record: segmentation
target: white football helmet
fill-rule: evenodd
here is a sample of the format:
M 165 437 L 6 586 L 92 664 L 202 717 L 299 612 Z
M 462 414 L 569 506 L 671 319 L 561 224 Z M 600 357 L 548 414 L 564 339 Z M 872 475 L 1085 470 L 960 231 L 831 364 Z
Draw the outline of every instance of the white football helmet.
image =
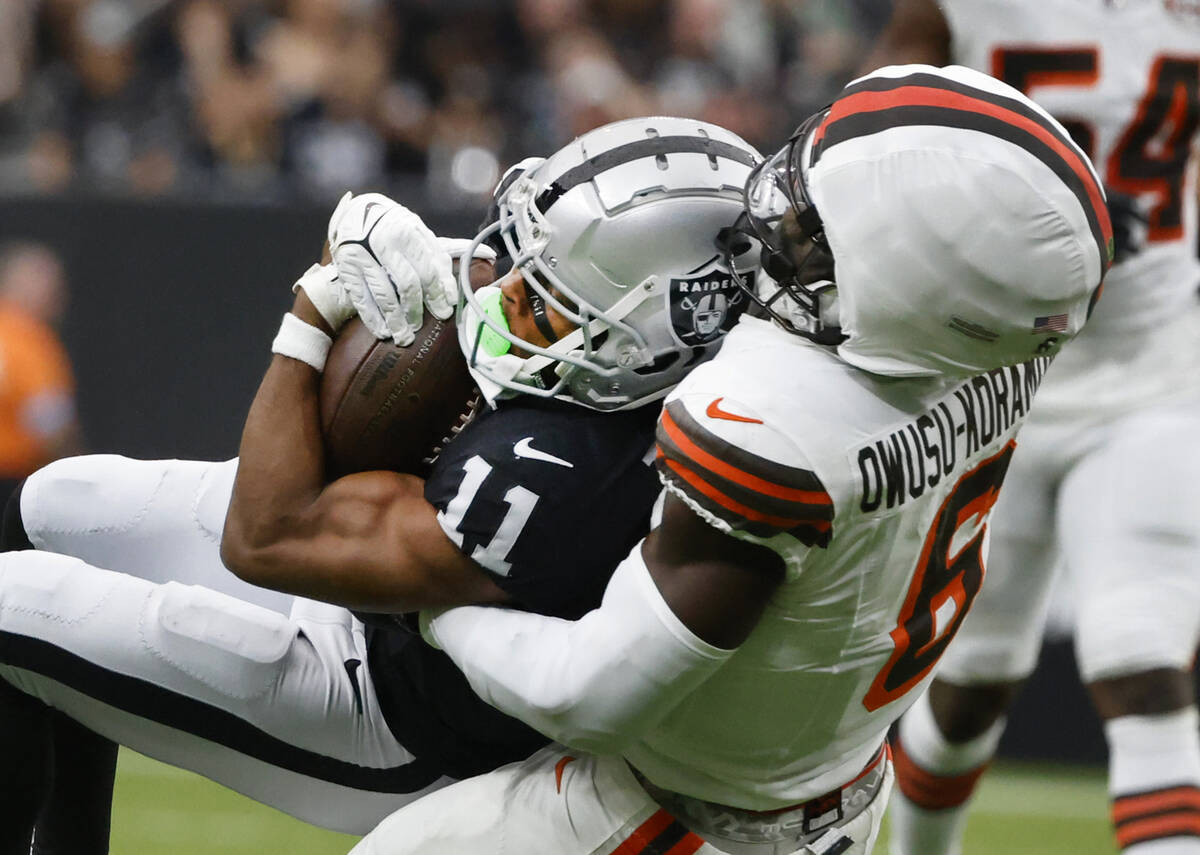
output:
M 888 376 L 968 375 L 1054 353 L 1080 330 L 1098 296 L 1101 280 L 1111 262 L 1112 230 L 1099 180 L 1090 162 L 1057 121 L 1015 89 L 966 67 L 889 66 L 850 83 L 831 106 L 801 125 L 787 145 L 752 174 L 745 191 L 746 214 L 738 229 L 763 241 L 764 271 L 756 298 L 784 327 L 825 344 L 836 344 L 843 359 L 863 369 Z
M 473 293 L 465 269 L 459 279 L 459 339 L 475 378 L 492 397 L 501 390 L 558 398 L 600 410 L 628 409 L 662 397 L 694 366 L 715 354 L 721 339 L 749 302 L 730 273 L 729 263 L 738 264 L 741 276 L 753 278 L 759 255 L 749 245 L 731 261 L 715 246 L 715 235 L 734 224 L 742 212 L 742 189 L 761 155 L 741 138 L 712 124 L 683 118 L 651 117 L 616 122 L 584 134 L 542 162 L 537 160 L 498 191 L 495 221 L 485 226 L 473 243 L 500 247 L 522 274 L 533 315 L 552 344 L 543 348 L 514 336 L 503 319 L 495 283 Z M 578 327 L 557 341 L 544 315 L 547 305 Z M 514 346 L 529 355 L 521 358 L 510 351 Z

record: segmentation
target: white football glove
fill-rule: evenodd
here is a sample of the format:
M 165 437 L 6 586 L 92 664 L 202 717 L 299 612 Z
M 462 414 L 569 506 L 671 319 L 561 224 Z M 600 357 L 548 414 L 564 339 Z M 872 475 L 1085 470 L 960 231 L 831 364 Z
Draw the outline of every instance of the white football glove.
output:
M 452 316 L 457 299 L 451 259 L 433 234 L 417 215 L 384 195 L 371 193 L 357 196 L 346 193 L 330 218 L 328 237 L 332 256 L 340 281 L 363 322 L 378 339 L 391 338 L 397 345 L 406 346 L 412 343 L 423 319 L 423 304 L 438 318 L 446 319 Z
M 304 290 L 310 301 L 335 334 L 356 314 L 356 309 L 345 286 L 340 282 L 335 267 L 331 264 L 313 264 L 294 284 L 292 288 L 293 293 L 300 289 Z

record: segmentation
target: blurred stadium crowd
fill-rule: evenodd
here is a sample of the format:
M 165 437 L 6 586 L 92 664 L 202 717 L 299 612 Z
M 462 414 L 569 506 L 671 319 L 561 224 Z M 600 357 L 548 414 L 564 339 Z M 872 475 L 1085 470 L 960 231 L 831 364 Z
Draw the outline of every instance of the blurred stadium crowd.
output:
M 779 145 L 797 120 L 819 107 L 851 76 L 890 6 L 887 0 L 5 0 L 0 3 L 0 194 L 86 192 L 264 201 L 325 200 L 346 189 L 380 188 L 407 199 L 416 191 L 429 205 L 455 208 L 472 204 L 491 188 L 502 168 L 522 156 L 550 152 L 578 133 L 616 118 L 659 113 L 700 118 L 726 126 L 766 149 Z

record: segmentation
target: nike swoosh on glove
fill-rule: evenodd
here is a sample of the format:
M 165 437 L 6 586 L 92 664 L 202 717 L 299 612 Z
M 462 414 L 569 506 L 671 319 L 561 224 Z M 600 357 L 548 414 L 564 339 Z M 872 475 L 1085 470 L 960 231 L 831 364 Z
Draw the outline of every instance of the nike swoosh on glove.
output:
M 450 256 L 439 243 L 437 238 L 416 214 L 384 195 L 372 193 L 355 196 L 347 192 L 330 218 L 328 235 L 331 252 L 338 275 L 362 321 L 377 338 L 391 338 L 397 345 L 406 346 L 412 343 L 423 321 L 423 311 L 426 306 L 435 317 L 446 320 L 452 316 L 457 297 Z

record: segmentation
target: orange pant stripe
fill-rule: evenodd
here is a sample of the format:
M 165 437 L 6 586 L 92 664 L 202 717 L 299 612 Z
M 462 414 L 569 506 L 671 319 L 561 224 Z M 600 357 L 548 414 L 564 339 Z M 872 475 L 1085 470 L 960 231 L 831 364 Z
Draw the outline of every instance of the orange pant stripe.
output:
M 639 855 L 645 851 L 661 833 L 674 822 L 674 817 L 666 811 L 661 809 L 641 824 L 611 855 Z
M 897 783 L 902 793 L 917 806 L 929 810 L 938 810 L 960 806 L 970 798 L 980 777 L 987 768 L 987 764 L 962 774 L 951 776 L 936 775 L 919 767 L 904 750 L 902 745 L 897 741 L 892 744 L 892 751 Z
M 1115 823 L 1122 823 L 1152 814 L 1157 814 L 1170 811 L 1181 811 L 1188 810 L 1200 812 L 1200 788 L 1193 786 L 1179 786 L 1136 795 L 1116 797 L 1112 805 L 1112 818 Z
M 1189 812 L 1181 814 L 1170 814 L 1142 819 L 1126 823 L 1117 828 L 1116 833 L 1117 842 L 1122 849 L 1135 844 L 1168 837 L 1192 836 L 1200 838 L 1200 815 Z

